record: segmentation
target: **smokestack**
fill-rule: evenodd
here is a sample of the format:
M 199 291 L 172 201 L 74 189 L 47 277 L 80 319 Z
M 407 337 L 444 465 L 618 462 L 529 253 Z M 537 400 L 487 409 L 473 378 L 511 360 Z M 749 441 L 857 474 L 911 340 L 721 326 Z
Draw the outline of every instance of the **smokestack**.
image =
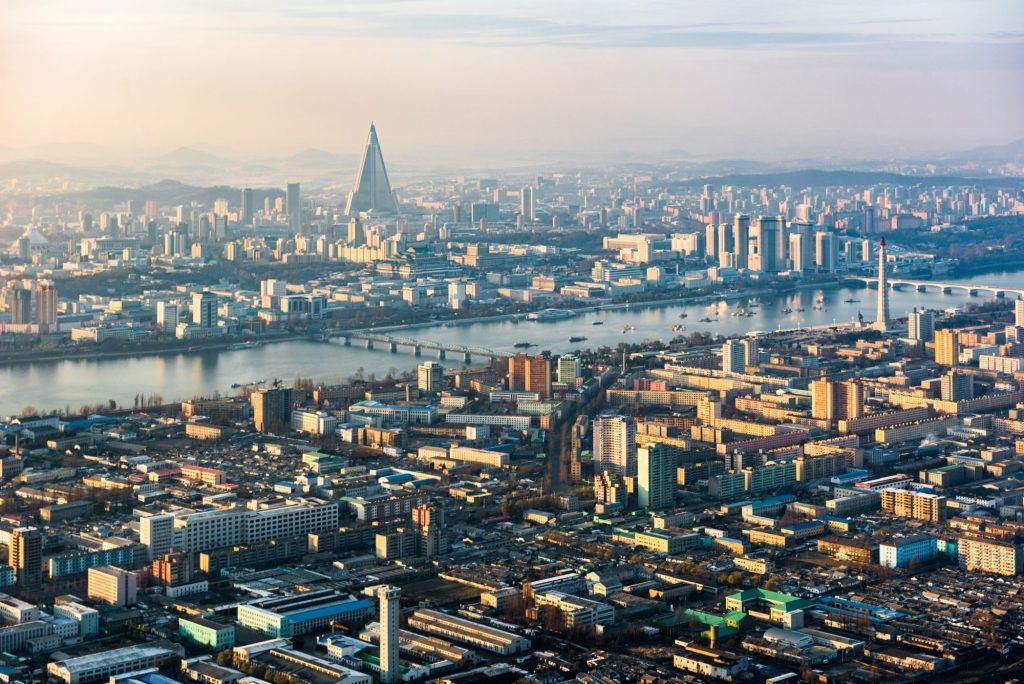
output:
M 709 639 L 709 645 L 712 649 L 716 648 L 718 633 L 718 625 L 711 625 L 709 631 L 710 634 Z

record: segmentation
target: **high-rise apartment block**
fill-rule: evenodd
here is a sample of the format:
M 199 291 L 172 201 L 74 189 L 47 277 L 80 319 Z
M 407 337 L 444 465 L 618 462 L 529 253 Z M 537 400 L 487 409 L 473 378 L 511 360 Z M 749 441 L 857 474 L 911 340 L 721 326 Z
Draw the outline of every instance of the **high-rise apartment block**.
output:
M 289 425 L 293 401 L 293 394 L 291 388 L 262 388 L 251 393 L 250 400 L 253 410 L 253 419 L 257 432 L 268 432 L 277 427 L 283 427 Z
M 417 371 L 417 388 L 422 391 L 431 394 L 439 392 L 443 387 L 443 367 L 437 363 L 430 360 L 419 365 Z
M 960 349 L 958 333 L 955 329 L 942 329 L 935 332 L 934 342 L 935 354 L 935 362 L 940 365 L 954 367 L 958 365 Z
M 670 507 L 674 504 L 676 485 L 676 448 L 671 445 L 655 442 L 637 448 L 637 499 L 639 507 L 654 511 Z
M 929 521 L 938 523 L 947 519 L 946 497 L 927 492 L 920 492 L 907 489 L 891 488 L 881 490 L 881 499 L 882 509 L 898 517 L 903 517 Z
M 636 425 L 632 418 L 614 415 L 598 416 L 593 422 L 593 460 L 595 473 L 608 472 L 624 476 L 636 476 L 637 469 Z
M 908 337 L 912 340 L 919 342 L 928 342 L 933 340 L 935 335 L 935 323 L 934 312 L 927 310 L 922 310 L 918 311 L 916 307 L 909 315 L 908 313 Z
M 519 353 L 508 360 L 508 389 L 512 391 L 525 391 L 538 393 L 541 399 L 549 399 L 551 395 L 551 358 L 544 356 L 530 357 L 524 353 Z
M 812 417 L 833 422 L 841 420 L 849 420 L 862 417 L 865 411 L 866 392 L 864 387 L 858 380 L 836 381 L 825 379 L 821 379 L 811 382 L 812 404 Z
M 557 371 L 557 381 L 562 384 L 566 384 L 571 386 L 575 386 L 577 380 L 580 376 L 580 362 L 578 358 L 571 354 L 564 354 L 558 358 Z

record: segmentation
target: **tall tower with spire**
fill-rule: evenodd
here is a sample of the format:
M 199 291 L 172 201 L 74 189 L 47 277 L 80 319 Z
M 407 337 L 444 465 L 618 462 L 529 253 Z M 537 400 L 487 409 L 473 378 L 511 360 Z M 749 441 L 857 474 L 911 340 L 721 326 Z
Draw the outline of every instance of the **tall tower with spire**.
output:
M 886 241 L 882 236 L 879 246 L 877 311 L 876 314 L 876 319 L 872 327 L 876 330 L 884 332 L 888 331 L 890 327 L 889 291 L 887 281 L 887 276 Z
M 398 214 L 397 202 L 392 192 L 374 124 L 371 123 L 370 131 L 352 191 L 348 195 L 345 213 L 350 216 L 356 216 L 364 212 L 371 212 L 379 214 Z

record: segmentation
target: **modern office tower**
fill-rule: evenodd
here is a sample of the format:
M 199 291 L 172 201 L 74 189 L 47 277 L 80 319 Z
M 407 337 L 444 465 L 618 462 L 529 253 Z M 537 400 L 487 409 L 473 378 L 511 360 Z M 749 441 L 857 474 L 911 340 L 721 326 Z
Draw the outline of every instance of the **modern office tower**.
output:
M 733 240 L 736 257 L 735 262 L 735 267 L 741 269 L 748 268 L 750 228 L 750 221 L 749 216 L 742 214 L 738 214 L 734 217 L 733 228 Z
M 357 174 L 354 187 L 348 196 L 345 213 L 349 216 L 355 216 L 367 211 L 379 214 L 398 214 L 398 207 L 390 185 L 375 127 L 372 123 L 362 159 Z
M 91 600 L 101 601 L 113 606 L 130 606 L 136 604 L 137 590 L 137 577 L 135 573 L 115 566 L 106 565 L 88 568 L 87 596 Z
M 9 297 L 9 307 L 11 311 L 13 324 L 29 324 L 31 320 L 32 304 L 31 299 L 32 295 L 31 290 L 20 287 L 15 287 L 10 290 Z
M 934 320 L 934 312 L 927 310 L 918 311 L 916 307 L 909 315 L 908 313 L 908 337 L 918 342 L 928 342 L 933 340 L 935 335 Z
M 834 273 L 838 268 L 838 243 L 834 233 L 823 231 L 819 231 L 815 233 L 815 263 L 818 271 L 825 273 Z
M 955 370 L 951 370 L 942 376 L 940 385 L 941 391 L 941 399 L 944 401 L 951 401 L 956 402 L 974 398 L 974 382 L 973 375 Z
M 418 551 L 420 556 L 431 558 L 446 554 L 450 547 L 444 509 L 434 505 L 420 505 L 413 509 L 412 514 L 413 523 L 418 534 Z
M 12 531 L 9 554 L 9 565 L 14 568 L 16 585 L 21 592 L 32 593 L 38 591 L 42 583 L 42 537 L 38 529 L 34 527 L 19 527 Z
M 217 296 L 207 291 L 193 293 L 191 311 L 193 324 L 201 328 L 212 328 L 217 326 Z
M 253 410 L 253 416 L 255 427 L 258 432 L 268 432 L 278 426 L 285 427 L 289 424 L 292 407 L 292 390 L 288 388 L 262 388 L 252 393 L 250 400 Z
M 723 223 L 718 225 L 717 232 L 718 261 L 721 266 L 731 261 L 734 266 L 735 262 L 735 246 L 733 226 Z
M 883 510 L 897 516 L 937 522 L 941 522 L 947 519 L 946 497 L 930 493 L 897 488 L 887 488 L 881 490 L 881 506 Z
M 55 284 L 50 281 L 38 281 L 36 287 L 36 318 L 39 334 L 45 334 L 55 330 L 57 321 L 57 290 Z
M 940 365 L 954 367 L 958 365 L 960 349 L 958 336 L 958 332 L 954 329 L 941 329 L 934 332 L 935 362 Z
M 559 357 L 557 368 L 557 379 L 559 383 L 575 386 L 577 379 L 580 375 L 580 360 L 571 354 L 564 354 Z
M 508 359 L 508 389 L 512 391 L 522 391 L 537 392 L 541 399 L 549 399 L 551 395 L 551 359 L 545 356 L 530 357 L 521 352 Z
M 878 273 L 878 289 L 876 319 L 872 327 L 876 330 L 884 332 L 889 330 L 891 324 L 890 320 L 889 295 L 887 276 L 887 269 L 886 246 L 885 238 L 880 239 L 879 248 Z
M 179 322 L 179 313 L 178 304 L 164 301 L 157 302 L 156 313 L 156 324 L 159 329 L 166 332 L 174 332 Z
M 399 654 L 400 637 L 399 630 L 400 590 L 397 586 L 385 586 L 378 590 L 380 633 L 379 643 L 380 647 L 379 654 L 382 684 L 394 684 L 401 681 Z
M 1024 327 L 1024 299 L 1019 299 L 1015 301 L 1014 306 L 1015 326 Z
M 718 246 L 718 234 L 716 226 L 713 224 L 709 224 L 705 229 L 705 253 L 708 259 L 716 259 L 719 253 Z
M 428 361 L 418 365 L 418 373 L 417 386 L 419 390 L 433 394 L 439 392 L 443 386 L 443 367 L 437 363 L 432 361 Z
M 747 352 L 740 340 L 730 339 L 725 342 L 722 349 L 722 370 L 728 373 L 743 373 L 746 369 L 746 362 Z
M 752 270 L 768 273 L 775 273 L 781 271 L 781 254 L 780 243 L 782 228 L 782 221 L 780 217 L 762 217 L 754 221 L 751 231 L 754 247 L 749 259 L 749 265 Z
M 676 484 L 676 448 L 670 445 L 655 442 L 637 448 L 637 494 L 639 507 L 652 511 L 660 510 L 674 505 Z
M 300 232 L 302 227 L 301 188 L 299 183 L 288 183 L 286 191 L 286 211 L 288 219 L 289 231 L 294 234 Z
M 252 188 L 246 188 L 242 189 L 240 219 L 242 224 L 247 225 L 251 225 L 255 214 L 254 195 Z
M 533 186 L 523 186 L 520 192 L 520 215 L 527 221 L 531 223 L 536 220 L 536 212 L 534 190 Z
M 624 476 L 636 476 L 637 463 L 636 428 L 634 421 L 630 417 L 615 415 L 607 415 L 596 418 L 593 422 L 593 460 L 595 473 L 608 472 Z
M 838 382 L 826 379 L 820 379 L 811 383 L 812 403 L 812 417 L 833 422 L 841 420 L 849 420 L 863 416 L 866 399 L 866 392 L 864 387 L 859 381 L 851 380 Z
M 357 217 L 352 217 L 349 221 L 347 229 L 347 244 L 354 247 L 363 245 L 365 241 L 364 232 L 361 223 Z

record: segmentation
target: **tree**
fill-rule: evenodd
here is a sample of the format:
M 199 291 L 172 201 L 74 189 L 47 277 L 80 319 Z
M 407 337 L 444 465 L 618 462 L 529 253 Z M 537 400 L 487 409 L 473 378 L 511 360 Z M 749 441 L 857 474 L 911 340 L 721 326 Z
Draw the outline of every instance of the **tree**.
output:
M 38 415 L 38 410 L 32 405 L 26 405 L 21 408 L 20 415 L 22 417 L 28 417 Z

